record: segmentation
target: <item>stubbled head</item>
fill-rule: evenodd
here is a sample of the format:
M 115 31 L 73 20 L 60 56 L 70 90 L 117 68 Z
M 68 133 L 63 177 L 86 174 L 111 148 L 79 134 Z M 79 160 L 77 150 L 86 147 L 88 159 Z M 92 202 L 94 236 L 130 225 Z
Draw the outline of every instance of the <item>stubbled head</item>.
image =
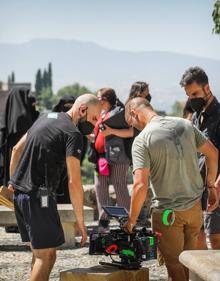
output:
M 125 106 L 125 118 L 127 123 L 131 126 L 137 128 L 135 129 L 141 130 L 146 126 L 147 120 L 147 115 L 153 113 L 154 113 L 153 109 L 149 102 L 145 98 L 139 97 L 138 97 L 128 101 Z
M 92 133 L 94 127 L 99 118 L 101 111 L 101 106 L 100 102 L 96 96 L 92 94 L 83 94 L 77 98 L 71 109 L 68 112 L 68 114 L 73 117 L 72 118 L 77 125 L 78 123 L 78 127 L 80 131 L 81 131 L 83 135 L 87 135 L 91 133 Z

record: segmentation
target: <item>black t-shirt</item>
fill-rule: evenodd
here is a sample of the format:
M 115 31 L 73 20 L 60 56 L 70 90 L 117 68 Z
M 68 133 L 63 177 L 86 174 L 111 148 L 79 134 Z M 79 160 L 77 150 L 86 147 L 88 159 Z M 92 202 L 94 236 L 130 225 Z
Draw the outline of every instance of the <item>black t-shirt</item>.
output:
M 81 158 L 83 143 L 82 135 L 77 128 L 72 122 L 71 118 L 66 113 L 60 112 L 62 113 L 53 113 L 43 114 L 28 131 L 27 138 L 23 151 L 15 171 L 9 183 L 13 185 L 15 189 L 25 192 L 35 191 L 41 186 L 46 186 L 51 192 L 55 192 L 60 183 L 62 174 L 66 166 L 66 157 L 71 156 L 75 157 L 80 160 Z
M 220 104 L 216 98 L 214 97 L 213 101 L 211 103 L 205 111 L 201 113 L 195 113 L 194 112 L 192 121 L 195 126 L 201 131 L 202 131 L 205 136 L 210 139 L 215 146 L 218 150 L 219 154 L 218 163 L 218 175 L 220 172 Z M 199 163 L 200 171 L 204 181 L 205 181 L 206 175 L 205 157 L 203 154 L 199 154 Z M 203 121 L 200 125 L 200 118 L 203 117 Z

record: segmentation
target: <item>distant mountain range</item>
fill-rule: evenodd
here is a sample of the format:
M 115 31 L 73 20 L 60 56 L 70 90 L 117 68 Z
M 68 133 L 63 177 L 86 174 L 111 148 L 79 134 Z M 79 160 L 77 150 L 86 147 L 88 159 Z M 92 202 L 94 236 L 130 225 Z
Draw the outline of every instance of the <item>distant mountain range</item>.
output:
M 176 100 L 185 100 L 184 90 L 179 86 L 179 82 L 183 73 L 188 67 L 197 65 L 203 67 L 209 76 L 211 87 L 214 94 L 220 98 L 220 61 L 211 59 L 187 55 L 168 52 L 152 51 L 141 52 L 121 51 L 104 48 L 94 43 L 84 42 L 74 40 L 46 39 L 37 39 L 26 43 L 18 44 L 0 44 L 0 80 L 6 81 L 10 72 L 15 70 L 16 82 L 31 82 L 34 87 L 35 77 L 38 68 L 44 69 L 51 61 L 53 68 L 53 83 L 55 91 L 64 86 L 79 82 L 94 91 L 101 87 L 108 86 L 115 88 L 119 96 L 123 101 L 127 98 L 131 84 L 136 81 L 141 80 L 145 81 L 150 84 L 151 95 L 153 96 L 152 103 L 157 109 L 169 111 Z

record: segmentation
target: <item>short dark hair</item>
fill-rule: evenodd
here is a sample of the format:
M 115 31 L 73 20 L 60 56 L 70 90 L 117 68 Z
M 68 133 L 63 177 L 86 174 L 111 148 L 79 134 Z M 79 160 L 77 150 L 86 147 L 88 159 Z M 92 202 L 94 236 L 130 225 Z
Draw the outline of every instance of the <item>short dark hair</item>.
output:
M 100 92 L 101 96 L 101 99 L 105 101 L 110 102 L 108 103 L 112 106 L 110 107 L 119 106 L 124 107 L 124 104 L 120 101 L 116 95 L 115 90 L 111 88 L 102 88 L 97 91 Z
M 97 91 L 100 92 L 101 95 L 101 99 L 109 102 L 111 106 L 113 106 L 117 103 L 116 102 L 117 97 L 114 89 L 110 88 L 102 88 Z
M 204 70 L 201 68 L 197 66 L 195 67 L 191 67 L 185 71 L 180 82 L 181 87 L 184 87 L 193 83 L 193 82 L 197 82 L 196 83 L 203 86 L 207 84 L 208 82 L 208 77 Z

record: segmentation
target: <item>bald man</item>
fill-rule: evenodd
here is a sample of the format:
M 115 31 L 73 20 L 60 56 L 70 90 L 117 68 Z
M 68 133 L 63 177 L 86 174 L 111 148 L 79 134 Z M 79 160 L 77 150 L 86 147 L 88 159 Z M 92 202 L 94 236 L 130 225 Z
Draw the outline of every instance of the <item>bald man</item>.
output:
M 64 243 L 64 235 L 56 205 L 55 194 L 60 181 L 63 170 L 66 165 L 68 173 L 68 186 L 70 197 L 75 213 L 78 226 L 82 236 L 81 245 L 85 243 L 87 236 L 84 224 L 83 211 L 83 191 L 80 170 L 80 162 L 82 151 L 82 135 L 86 135 L 91 133 L 100 115 L 101 108 L 98 100 L 93 94 L 85 94 L 78 98 L 70 110 L 66 113 L 51 113 L 43 114 L 34 124 L 23 138 L 18 143 L 13 150 L 10 167 L 11 178 L 9 182 L 9 188 L 14 190 L 14 202 L 16 218 L 21 236 L 23 242 L 30 242 L 31 249 L 33 254 L 32 264 L 31 281 L 47 281 L 56 259 L 56 248 Z
M 199 234 L 202 221 L 201 199 L 203 190 L 203 182 L 199 170 L 197 158 L 197 151 L 204 154 L 206 158 L 207 170 L 207 183 L 209 187 L 209 211 L 214 210 L 218 204 L 218 199 L 216 191 L 213 187 L 216 178 L 218 154 L 216 149 L 196 127 L 192 125 L 190 121 L 181 118 L 173 117 L 159 117 L 145 98 L 135 98 L 128 102 L 125 109 L 126 119 L 127 123 L 142 132 L 136 137 L 132 147 L 132 153 L 134 180 L 129 218 L 125 227 L 130 233 L 135 224 L 141 208 L 144 202 L 147 192 L 149 175 L 151 180 L 153 192 L 152 205 L 152 227 L 154 231 L 162 234 L 159 245 L 158 246 L 165 260 L 165 263 L 168 270 L 169 280 L 176 281 L 188 281 L 188 272 L 179 261 L 179 255 L 184 250 L 192 250 L 196 248 L 198 235 Z M 171 220 L 167 213 L 173 214 Z

